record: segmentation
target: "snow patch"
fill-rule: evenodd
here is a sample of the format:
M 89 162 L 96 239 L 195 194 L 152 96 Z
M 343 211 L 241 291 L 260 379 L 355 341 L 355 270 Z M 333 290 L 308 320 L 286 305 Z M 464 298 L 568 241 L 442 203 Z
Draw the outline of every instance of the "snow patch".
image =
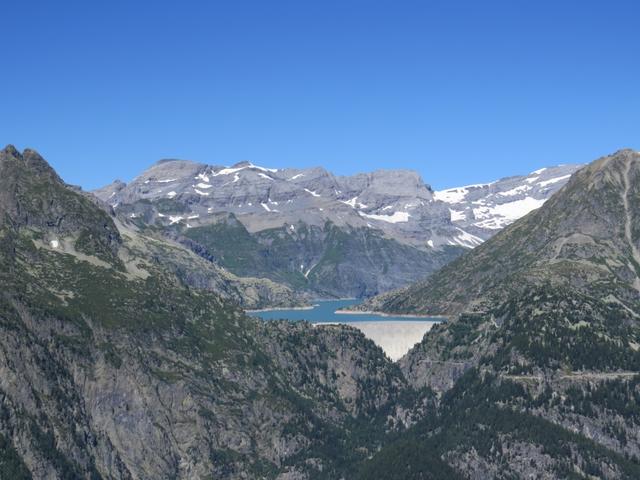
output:
M 312 191 L 306 188 L 304 188 L 305 191 L 315 197 L 320 197 L 320 195 L 314 191 Z
M 363 212 L 357 212 L 363 217 L 375 220 L 382 221 L 389 223 L 401 223 L 408 222 L 410 215 L 408 212 L 395 212 L 390 215 L 385 215 L 367 214 Z
M 197 188 L 202 189 L 207 189 L 212 188 L 212 185 L 205 183 L 198 183 L 196 186 Z
M 208 196 L 209 194 L 208 192 L 204 192 L 200 190 L 194 188 L 195 192 L 201 196 Z
M 278 169 L 271 169 L 258 166 L 252 164 L 248 164 L 248 165 L 240 167 L 232 168 L 227 167 L 222 169 L 217 172 L 212 174 L 212 176 L 216 176 L 233 174 L 245 169 L 254 169 L 259 170 L 265 172 L 269 172 L 274 173 L 278 171 Z
M 50 241 L 50 246 L 53 248 L 58 248 L 59 246 L 59 240 L 55 239 Z
M 497 182 L 492 182 L 466 185 L 466 186 L 452 188 L 434 192 L 434 199 L 448 203 L 458 203 L 463 201 L 468 193 L 469 193 L 469 189 L 483 188 L 491 185 Z
M 261 203 L 260 205 L 268 212 L 272 213 L 276 212 L 280 212 L 276 209 L 272 209 L 265 203 Z M 275 202 L 271 202 L 269 203 L 273 203 Z
M 483 243 L 482 239 L 476 236 L 471 234 L 460 228 L 456 228 L 460 233 L 454 237 L 449 243 L 452 245 L 458 245 L 469 248 L 472 248 Z
M 458 211 L 451 209 L 449 209 L 450 213 L 450 218 L 452 222 L 460 221 L 464 221 L 466 219 L 466 215 L 464 211 Z
M 512 196 L 521 194 L 531 189 L 532 187 L 528 185 L 521 185 L 510 190 L 502 192 L 499 192 L 498 195 L 503 196 Z
M 295 180 L 304 176 L 304 174 L 302 173 L 298 174 L 297 174 L 287 180 L 291 181 Z
M 368 208 L 368 206 L 357 201 L 358 197 L 357 196 L 347 201 L 340 201 L 340 202 L 349 206 L 353 208 Z
M 167 193 L 167 195 L 170 199 L 175 197 L 178 194 L 174 191 L 171 191 Z
M 553 178 L 549 180 L 539 182 L 538 185 L 541 187 L 559 182 L 567 179 L 571 176 L 570 174 L 559 177 Z
M 257 166 L 253 164 L 249 164 L 249 168 L 261 170 L 261 171 L 274 173 L 278 172 L 278 169 L 267 168 L 259 166 Z
M 313 265 L 305 272 L 304 273 L 305 278 L 308 278 L 308 276 L 313 269 L 317 266 L 317 263 Z M 302 265 L 301 266 L 302 268 Z
M 183 217 L 181 216 L 169 216 L 170 224 L 171 225 L 175 224 L 183 220 Z
M 498 221 L 501 225 L 499 228 L 520 218 L 530 212 L 540 207 L 546 201 L 543 199 L 536 199 L 531 197 L 527 197 L 523 199 L 490 207 L 484 206 L 473 209 L 474 217 L 479 220 L 485 220 L 490 219 L 495 221 L 495 217 L 502 217 Z M 474 225 L 485 228 L 492 228 L 487 225 L 496 224 L 493 222 L 485 223 L 481 222 Z

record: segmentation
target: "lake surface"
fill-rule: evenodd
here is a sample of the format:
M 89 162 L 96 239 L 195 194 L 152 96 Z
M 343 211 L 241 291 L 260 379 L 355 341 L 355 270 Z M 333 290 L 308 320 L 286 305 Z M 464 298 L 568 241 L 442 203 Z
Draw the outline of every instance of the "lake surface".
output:
M 286 319 L 292 321 L 306 320 L 312 323 L 342 323 L 365 322 L 381 321 L 388 322 L 400 321 L 405 322 L 438 322 L 443 320 L 441 318 L 419 317 L 390 316 L 375 314 L 366 314 L 356 313 L 350 314 L 334 313 L 338 310 L 360 303 L 360 301 L 355 299 L 349 299 L 345 300 L 326 300 L 314 301 L 314 307 L 311 309 L 279 309 L 263 311 L 248 311 L 247 313 L 252 316 L 256 316 L 266 320 Z
M 373 314 L 339 314 L 335 311 L 359 303 L 358 300 L 326 300 L 316 301 L 312 309 L 289 309 L 262 311 L 249 311 L 248 314 L 267 320 L 285 319 L 291 321 L 305 320 L 317 325 L 337 323 L 348 324 L 360 330 L 369 338 L 381 347 L 390 358 L 395 361 L 404 355 L 409 349 L 422 340 L 425 333 L 436 323 L 441 322 L 442 318 L 389 316 Z

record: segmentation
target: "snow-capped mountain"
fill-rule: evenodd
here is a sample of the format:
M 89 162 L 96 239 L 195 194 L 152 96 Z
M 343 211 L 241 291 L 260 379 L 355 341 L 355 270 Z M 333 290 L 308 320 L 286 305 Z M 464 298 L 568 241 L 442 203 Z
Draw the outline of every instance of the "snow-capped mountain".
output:
M 170 225 L 179 223 L 191 227 L 208 223 L 208 217 L 216 213 L 233 213 L 248 230 L 254 232 L 288 225 L 293 228 L 301 221 L 309 225 L 323 226 L 327 220 L 339 226 L 346 225 L 378 229 L 398 241 L 421 248 L 437 248 L 447 244 L 472 248 L 491 236 L 497 231 L 540 205 L 565 183 L 578 166 L 566 165 L 541 169 L 524 176 L 509 177 L 487 184 L 472 185 L 433 192 L 416 172 L 404 170 L 383 170 L 347 177 L 335 176 L 322 168 L 302 169 L 276 169 L 261 167 L 245 162 L 229 167 L 219 167 L 178 160 L 168 160 L 157 163 L 128 185 L 116 182 L 95 192 L 101 198 L 116 207 L 142 200 L 168 200 L 189 206 L 181 215 L 168 215 L 158 211 L 156 220 L 162 224 Z
M 336 176 L 322 168 L 296 169 L 267 168 L 244 162 L 228 167 L 177 160 L 164 160 L 155 164 L 128 184 L 117 181 L 93 193 L 111 205 L 120 217 L 142 228 L 152 228 L 188 245 L 198 253 L 212 259 L 237 275 L 267 278 L 319 294 L 342 296 L 369 295 L 400 286 L 427 276 L 467 249 L 477 246 L 500 229 L 540 205 L 567 181 L 576 166 L 562 166 L 542 169 L 525 176 L 505 178 L 488 184 L 467 186 L 434 192 L 416 172 L 407 170 L 382 170 L 350 176 Z
M 451 222 L 468 232 L 484 240 L 488 238 L 501 229 L 535 209 L 539 208 L 549 197 L 563 186 L 581 165 L 561 165 L 553 167 L 542 168 L 524 176 L 517 176 L 505 178 L 489 183 L 464 186 L 435 192 L 434 199 L 448 204 Z

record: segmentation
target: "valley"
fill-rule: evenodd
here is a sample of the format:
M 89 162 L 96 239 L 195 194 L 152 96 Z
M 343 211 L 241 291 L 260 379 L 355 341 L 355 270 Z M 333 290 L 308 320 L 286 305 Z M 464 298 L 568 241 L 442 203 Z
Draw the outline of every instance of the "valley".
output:
M 430 330 L 433 325 L 441 321 L 441 318 L 396 316 L 385 314 L 375 314 L 344 310 L 346 308 L 355 305 L 358 300 L 315 300 L 312 307 L 293 309 L 273 309 L 247 312 L 251 315 L 261 318 L 266 321 L 283 319 L 290 321 L 306 321 L 320 327 L 332 324 L 343 324 L 351 326 L 359 330 L 368 338 L 381 347 L 388 357 L 393 361 L 398 360 L 423 338 L 424 334 Z
M 0 280 L 3 289 L 0 298 L 0 472 L 13 478 L 258 478 L 286 480 L 339 479 L 508 478 L 529 476 L 630 479 L 640 476 L 640 374 L 636 247 L 639 204 L 640 154 L 626 149 L 582 167 L 540 206 L 449 261 L 425 279 L 394 289 L 376 279 L 380 295 L 362 300 L 315 301 L 318 290 L 337 298 L 351 279 L 366 278 L 395 247 L 410 256 L 445 252 L 454 245 L 419 246 L 369 226 L 294 224 L 255 231 L 225 211 L 194 217 L 213 206 L 190 201 L 179 204 L 146 198 L 113 205 L 68 184 L 33 150 L 20 151 L 10 146 L 0 152 Z M 331 289 L 310 285 L 275 260 L 301 261 L 292 254 L 319 252 L 332 259 L 333 271 L 323 261 L 307 260 L 301 278 L 332 273 Z M 214 176 L 218 171 L 188 164 L 189 174 Z M 362 271 L 354 260 L 371 254 L 374 245 L 378 253 Z M 466 187 L 448 202 L 460 202 L 475 189 Z M 441 209 L 446 202 L 432 198 L 428 208 Z M 272 248 L 273 255 L 255 255 L 256 248 Z M 255 167 L 241 166 L 232 175 Z
M 168 1 L 72 2 L 3 2 L 0 140 L 0 480 L 640 480 L 640 183 L 639 2 L 390 1 Z

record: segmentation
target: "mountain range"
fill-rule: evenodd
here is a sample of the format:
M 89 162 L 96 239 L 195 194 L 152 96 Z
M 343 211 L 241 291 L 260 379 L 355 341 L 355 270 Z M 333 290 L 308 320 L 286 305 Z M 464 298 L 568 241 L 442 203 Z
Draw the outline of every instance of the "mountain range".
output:
M 0 151 L 0 478 L 74 479 L 201 478 L 305 480 L 318 479 L 385 479 L 640 478 L 640 292 L 640 153 L 625 149 L 579 169 L 545 202 L 422 281 L 369 299 L 361 308 L 400 313 L 447 315 L 404 357 L 395 363 L 355 328 L 344 325 L 313 326 L 305 322 L 263 321 L 246 316 L 240 306 L 247 279 L 233 274 L 187 233 L 197 228 L 206 195 L 174 194 L 168 210 L 161 210 L 166 199 L 126 199 L 128 186 L 99 196 L 122 199 L 117 207 L 64 182 L 38 153 L 8 147 Z M 484 220 L 481 199 L 496 193 L 494 184 L 433 193 L 432 207 L 465 213 L 466 229 Z M 519 183 L 532 189 L 516 194 L 533 196 L 543 182 L 564 176 L 539 171 Z M 233 211 L 211 212 L 211 216 L 234 218 L 250 236 L 254 234 Z M 382 229 L 348 225 L 389 239 Z M 429 247 L 392 240 L 425 253 Z M 514 195 L 502 195 L 511 203 L 521 201 Z M 151 179 L 143 177 L 131 183 L 140 186 Z M 331 223 L 343 233 L 347 225 Z
M 383 170 L 351 176 L 336 176 L 322 168 L 300 169 L 271 169 L 244 162 L 230 167 L 212 166 L 183 160 L 162 160 L 127 184 L 117 181 L 92 193 L 112 207 L 122 222 L 176 241 L 238 276 L 267 278 L 287 288 L 316 297 L 365 297 L 397 288 L 426 277 L 467 250 L 476 246 L 516 219 L 538 207 L 565 183 L 578 166 L 568 165 L 541 169 L 528 175 L 505 178 L 495 182 L 434 192 L 416 172 L 405 170 Z

